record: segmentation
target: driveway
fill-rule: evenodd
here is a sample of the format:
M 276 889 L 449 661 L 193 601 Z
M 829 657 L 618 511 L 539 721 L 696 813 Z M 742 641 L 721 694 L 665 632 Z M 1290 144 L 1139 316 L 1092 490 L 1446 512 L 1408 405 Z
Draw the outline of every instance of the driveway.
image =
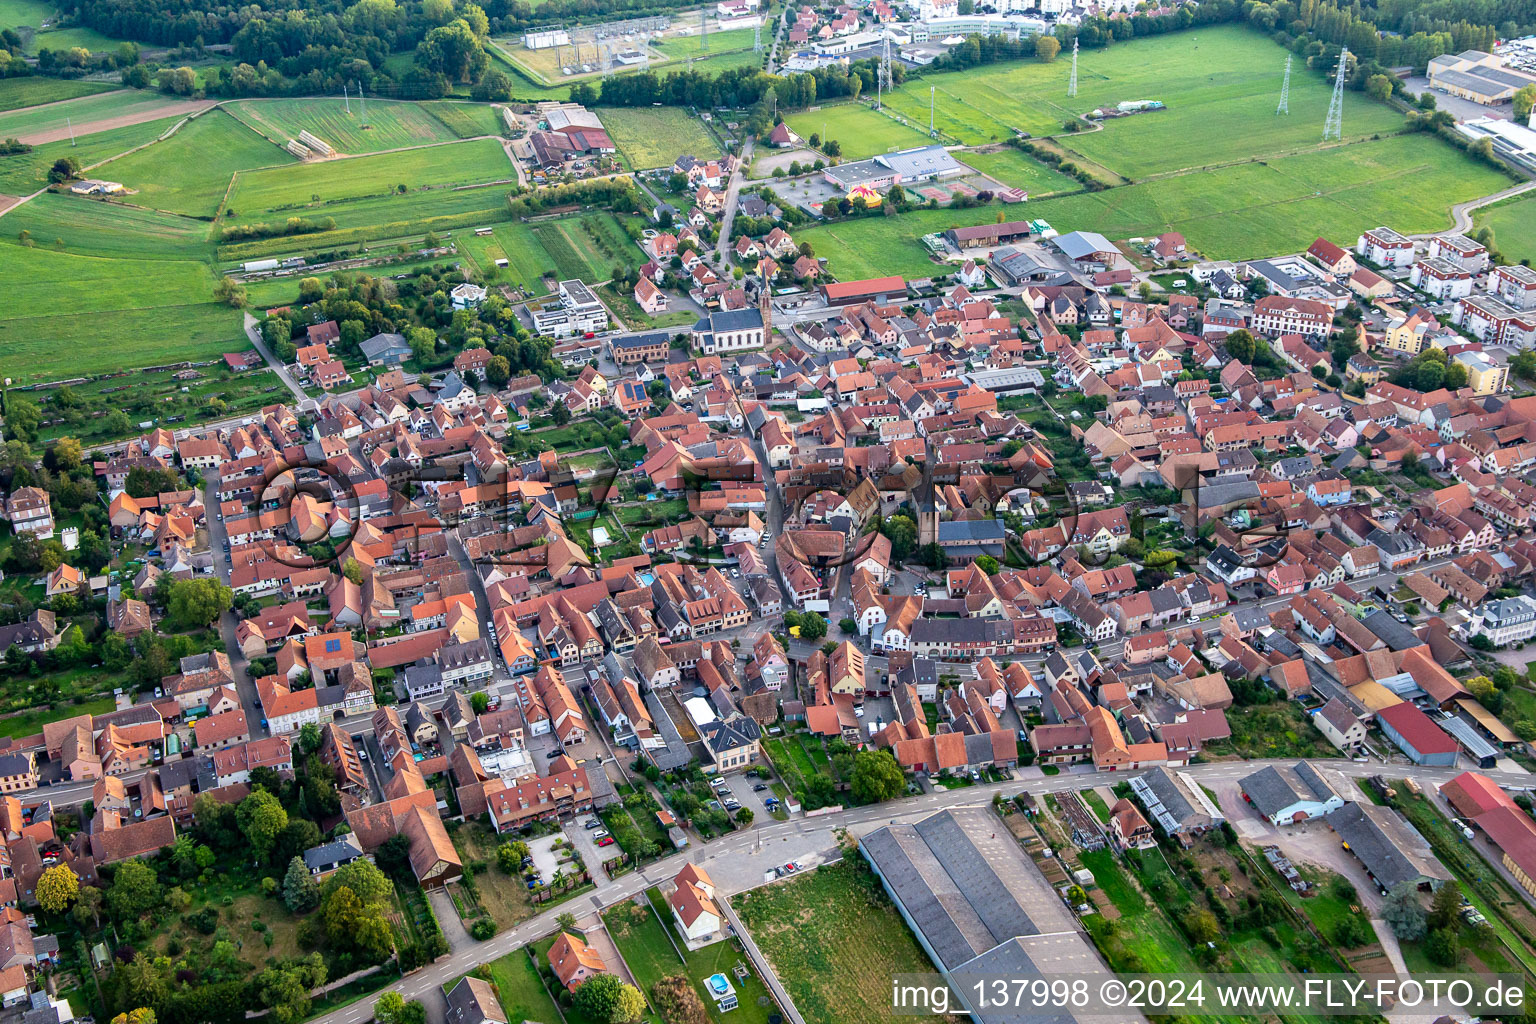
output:
M 564 833 L 581 857 L 594 882 L 600 886 L 609 879 L 601 866 L 606 859 L 619 855 L 617 845 L 601 848 L 597 847 L 593 838 L 593 830 L 585 829 L 584 822 L 593 814 L 581 814 L 573 821 L 565 824 Z
M 428 890 L 427 895 L 433 910 L 439 922 L 451 952 L 458 952 L 468 948 L 475 944 L 462 923 L 450 895 L 444 887 Z

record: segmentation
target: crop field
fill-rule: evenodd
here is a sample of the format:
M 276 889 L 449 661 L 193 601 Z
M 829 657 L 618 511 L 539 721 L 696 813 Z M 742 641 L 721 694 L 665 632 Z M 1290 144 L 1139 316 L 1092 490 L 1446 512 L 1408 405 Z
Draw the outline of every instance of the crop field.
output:
M 1106 122 L 1102 130 L 1064 139 L 1064 144 L 1131 178 L 1271 154 L 1318 149 L 1330 93 L 1328 80 L 1301 67 L 1293 69 L 1288 116 L 1275 116 L 1286 53 L 1267 38 L 1239 27 L 1223 26 L 1130 42 L 1084 53 L 1079 62 L 1079 95 L 1070 101 L 1065 94 L 1070 62 L 1060 59 L 1049 65 L 1026 61 L 916 78 L 886 96 L 885 104 L 918 124 L 928 123 L 929 86 L 935 87 L 935 126 L 971 146 L 1006 139 L 1017 129 L 1040 135 L 1060 135 L 1063 118 L 1122 101 L 1160 99 L 1168 109 Z M 1356 92 L 1345 97 L 1344 128 L 1346 141 L 1397 130 L 1404 121 L 1399 113 Z
M 1012 147 L 1004 147 L 992 152 L 963 152 L 955 154 L 957 159 L 1006 185 L 1024 189 L 1032 196 L 1079 190 L 1082 186 L 1074 179 L 1042 163 L 1031 156 Z
M 352 200 L 395 195 L 408 196 L 426 186 L 466 185 L 514 178 L 514 172 L 500 144 L 492 140 L 478 140 L 393 153 L 256 170 L 238 175 L 230 197 L 227 218 L 234 223 L 258 222 L 272 219 L 275 215 L 332 216 L 342 219 L 331 207 Z
M 95 174 L 137 190 L 138 194 L 127 198 L 127 202 L 191 216 L 210 217 L 217 212 L 235 172 L 264 167 L 294 164 L 296 159 L 221 110 L 211 111 L 192 120 L 170 138 L 102 166 Z
M 46 186 L 48 169 L 60 157 L 69 156 L 74 158 L 84 167 L 109 159 L 156 138 L 177 122 L 173 117 L 155 121 L 140 123 L 80 137 L 73 146 L 67 140 L 37 146 L 29 153 L 0 157 L 0 193 L 15 195 L 29 194 Z
M 113 90 L 118 87 L 105 83 L 38 77 L 0 79 L 0 111 L 7 111 L 35 105 L 67 100 Z
M 207 223 L 170 214 L 98 200 L 46 192 L 5 216 L 0 234 L 0 246 L 14 246 L 22 230 L 30 232 L 36 247 L 79 255 L 143 260 L 150 259 L 202 260 L 208 257 Z
M 1489 227 L 1494 231 L 1494 246 L 1509 260 L 1536 260 L 1536 196 L 1515 201 L 1474 213 L 1475 222 L 1478 227 Z
M 1245 258 L 1303 248 L 1321 233 L 1345 238 L 1384 222 L 1410 234 L 1447 229 L 1449 205 L 1503 188 L 1508 180 L 1431 137 L 1410 135 L 1386 138 L 1308 154 L 1151 181 L 1145 184 L 1029 202 L 1012 215 L 1047 219 L 1057 231 L 1093 230 L 1115 239 L 1176 229 L 1184 233 L 1191 247 L 1213 258 Z M 923 235 L 955 225 L 987 223 L 996 218 L 996 209 L 985 207 L 962 211 L 914 211 L 895 218 L 875 217 L 798 231 L 796 240 L 809 241 L 818 256 L 828 257 L 833 273 L 846 280 L 891 272 L 924 277 L 934 269 L 919 241 Z
M 440 121 L 458 138 L 474 138 L 482 136 L 500 136 L 503 130 L 504 123 L 498 110 L 485 103 L 436 101 L 422 104 L 422 108 Z
M 305 129 L 343 154 L 363 154 L 450 141 L 458 137 L 444 122 L 415 103 L 367 99 L 367 128 L 362 119 L 362 104 L 355 95 L 350 101 L 351 114 L 342 97 L 314 99 L 246 100 L 231 104 L 227 107 L 243 121 L 281 145 Z
M 805 139 L 816 133 L 823 140 L 837 140 L 844 159 L 861 159 L 894 150 L 924 145 L 930 141 L 925 131 L 914 129 L 859 103 L 842 103 L 790 115 L 785 118 L 792 130 Z M 927 124 L 925 110 L 922 123 Z
M 156 110 L 178 104 L 183 101 L 150 91 L 116 89 L 109 92 L 81 96 L 64 102 L 38 107 L 10 110 L 0 113 L 0 137 L 17 137 L 25 141 L 33 134 L 67 129 L 71 123 L 82 136 L 88 125 L 114 118 L 127 117 L 151 120 Z
M 670 166 L 679 155 L 688 154 L 704 159 L 717 155 L 719 151 L 717 144 L 700 122 L 679 107 L 627 108 L 604 109 L 601 113 L 603 124 L 632 169 L 647 169 Z

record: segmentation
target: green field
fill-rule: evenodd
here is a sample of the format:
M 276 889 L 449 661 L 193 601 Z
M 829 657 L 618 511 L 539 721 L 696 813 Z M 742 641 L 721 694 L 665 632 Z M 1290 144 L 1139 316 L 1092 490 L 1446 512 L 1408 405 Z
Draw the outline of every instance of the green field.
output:
M 86 167 L 122 154 L 129 150 L 154 140 L 177 122 L 174 117 L 137 124 L 78 138 L 73 146 L 68 140 L 37 146 L 29 153 L 0 157 L 0 193 L 14 195 L 29 194 L 46 186 L 48 169 L 59 157 L 70 156 Z
M 354 95 L 350 100 L 351 114 L 342 98 L 255 100 L 244 100 L 229 105 L 228 109 L 256 130 L 282 145 L 306 129 L 342 154 L 362 154 L 449 141 L 459 137 L 447 124 L 415 103 L 367 99 L 368 127 L 364 126 L 361 101 Z
M 208 257 L 207 224 L 193 219 L 105 201 L 47 192 L 6 214 L 0 234 L 0 246 L 14 246 L 22 229 L 30 232 L 38 249 L 60 250 L 78 255 L 134 259 L 204 260 Z
M 360 200 L 374 200 L 389 204 L 396 198 L 409 201 L 400 205 L 403 211 L 424 202 L 422 187 L 469 185 L 513 178 L 514 172 L 500 144 L 493 140 L 476 140 L 393 153 L 256 170 L 237 175 L 225 215 L 230 223 L 264 222 L 278 216 L 336 217 L 339 227 L 358 222 L 356 217 L 346 218 Z M 381 222 L 378 217 L 364 223 Z
M 964 152 L 956 154 L 957 159 L 1004 184 L 1026 190 L 1033 196 L 1078 190 L 1083 187 L 1075 180 L 1013 147 L 1004 147 L 992 152 Z
M 1275 116 L 1286 53 L 1266 37 L 1237 26 L 1218 26 L 1132 41 L 1082 54 L 1079 65 L 1079 95 L 1070 101 L 1065 94 L 1070 62 L 1063 60 L 1047 65 L 1031 61 L 1001 64 L 916 78 L 884 96 L 887 108 L 922 126 L 928 123 L 930 85 L 935 91 L 935 128 L 971 146 L 1001 140 L 1020 130 L 1037 135 L 1060 135 L 1063 119 L 1123 100 L 1161 99 L 1168 109 L 1106 122 L 1102 130 L 1064 139 L 1064 144 L 1131 178 L 1271 154 L 1317 149 L 1331 89 L 1326 79 L 1300 67 L 1292 74 L 1288 117 Z M 1400 129 L 1402 115 L 1357 93 L 1347 94 L 1344 111 L 1345 139 L 1356 139 Z
M 633 170 L 671 166 L 679 155 L 690 154 L 704 160 L 719 154 L 718 146 L 699 121 L 680 108 L 670 107 L 651 108 L 620 108 L 603 110 L 602 123 Z
M 1092 229 L 1116 240 L 1174 229 L 1184 233 L 1191 247 L 1212 258 L 1248 258 L 1303 248 L 1320 234 L 1349 238 L 1375 225 L 1388 224 L 1408 234 L 1447 229 L 1451 204 L 1500 189 L 1508 179 L 1431 137 L 1412 135 L 1384 138 L 1318 152 L 1151 181 L 1143 184 L 1030 202 L 1010 210 L 1010 216 L 1047 219 L 1058 232 Z M 927 276 L 935 271 L 919 241 L 923 235 L 955 225 L 989 223 L 997 210 L 983 207 L 961 211 L 914 211 L 894 218 L 874 217 L 800 230 L 796 241 L 810 241 L 817 255 L 829 258 L 832 272 L 844 279 L 899 273 L 908 276 Z
M 609 213 L 594 213 L 531 224 L 507 223 L 496 225 L 490 236 L 461 235 L 457 240 L 483 276 L 519 288 L 531 296 L 547 292 L 540 279 L 547 274 L 562 278 L 580 277 L 590 282 L 607 279 L 616 263 L 632 265 L 642 261 L 644 254 L 632 243 L 621 224 Z M 498 271 L 494 260 L 508 258 L 509 266 Z
M 7 111 L 35 105 L 60 101 L 115 90 L 115 86 L 105 83 L 38 77 L 0 79 L 0 111 Z
M 752 48 L 754 36 L 753 30 L 744 28 L 709 32 L 707 37 L 708 51 L 702 49 L 703 39 L 697 34 L 671 36 L 653 41 L 653 48 L 673 60 L 683 59 Z M 764 42 L 766 47 L 767 37 L 772 33 L 770 29 L 764 32 Z
M 1477 227 L 1490 227 L 1494 233 L 1494 245 L 1509 261 L 1536 260 L 1536 197 L 1529 197 L 1493 207 L 1473 214 Z
M 191 216 L 210 217 L 217 212 L 235 172 L 256 168 L 294 164 L 296 159 L 220 110 L 213 110 L 190 121 L 169 139 L 105 164 L 94 173 L 138 191 L 125 202 Z
M 436 101 L 422 104 L 421 108 L 439 120 L 458 138 L 474 138 L 482 136 L 499 136 L 505 127 L 499 111 L 489 104 L 461 102 Z
M 846 159 L 861 159 L 894 150 L 924 145 L 930 141 L 926 132 L 907 126 L 862 104 L 843 103 L 790 115 L 784 119 L 798 135 L 807 140 L 814 133 L 822 140 L 835 140 L 840 144 L 842 157 Z M 922 122 L 926 125 L 926 110 Z
M 109 92 L 86 95 L 60 103 L 39 107 L 9 110 L 0 114 L 0 137 L 24 137 L 31 133 L 65 128 L 71 123 L 78 132 L 91 123 L 108 118 L 141 114 L 184 101 L 155 92 L 117 89 Z
M 38 32 L 44 21 L 56 21 L 59 13 L 55 6 L 42 0 L 0 0 L 0 28 L 23 29 L 22 36 L 27 41 L 26 52 L 32 54 L 43 48 L 57 50 L 81 47 L 97 51 L 115 48 L 117 41 L 86 27 L 70 27 Z
M 771 963 L 808 1024 L 841 1024 L 848 1021 L 875 1021 L 889 1018 L 891 977 L 899 973 L 932 973 L 931 963 L 871 872 L 840 861 L 788 881 L 765 886 L 734 897 L 735 910 Z M 911 1017 L 913 1021 L 938 1021 L 932 1017 Z

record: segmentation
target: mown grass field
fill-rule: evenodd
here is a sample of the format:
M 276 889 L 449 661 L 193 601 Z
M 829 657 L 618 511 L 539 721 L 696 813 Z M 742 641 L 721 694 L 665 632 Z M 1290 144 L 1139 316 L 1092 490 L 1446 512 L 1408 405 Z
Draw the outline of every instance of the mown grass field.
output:
M 828 865 L 790 881 L 770 885 L 738 895 L 733 901 L 736 911 L 772 964 L 808 1024 L 841 1024 L 848 1021 L 871 1021 L 889 1018 L 891 978 L 898 973 L 933 973 L 933 966 L 871 873 L 844 862 Z M 938 1021 L 933 1017 L 911 1017 L 913 1021 Z
M 37 247 L 81 255 L 139 260 L 152 259 L 200 260 L 208 257 L 207 224 L 184 217 L 105 201 L 48 192 L 6 214 L 0 245 L 15 244 L 22 229 L 30 232 Z
M 1082 187 L 1076 180 L 1042 163 L 1029 155 L 1010 146 L 991 152 L 964 152 L 955 154 L 960 161 L 990 176 L 1003 184 L 1023 189 L 1035 196 L 1058 192 L 1075 191 Z
M 1494 244 L 1507 260 L 1516 261 L 1524 259 L 1536 260 L 1536 197 L 1530 197 L 1494 207 L 1473 214 L 1477 227 L 1490 227 L 1494 232 Z
M 114 48 L 119 42 L 91 29 L 82 27 L 69 27 L 40 32 L 33 36 L 27 48 L 27 54 L 35 53 L 42 48 L 56 50 L 83 47 L 96 51 Z M 59 13 L 55 5 L 41 0 L 0 0 L 0 28 L 26 29 L 39 30 L 45 21 L 56 21 Z
M 541 279 L 546 273 L 561 279 L 579 277 L 591 282 L 608 279 L 615 264 L 633 265 L 644 255 L 630 240 L 622 225 L 609 213 L 595 213 L 532 224 L 506 223 L 497 225 L 490 236 L 462 235 L 457 241 L 485 278 L 515 286 L 534 296 L 546 292 Z M 497 270 L 494 261 L 503 258 L 510 260 L 508 267 Z
M 499 112 L 487 103 L 435 101 L 421 104 L 422 108 L 440 121 L 459 138 L 473 138 L 486 135 L 499 136 L 503 131 L 504 123 Z
M 1064 140 L 1065 144 L 1131 178 L 1262 155 L 1317 149 L 1331 89 L 1327 79 L 1300 66 L 1293 69 L 1288 117 L 1275 116 L 1286 53 L 1266 37 L 1237 26 L 1220 26 L 1135 41 L 1083 53 L 1079 61 L 1079 96 L 1069 100 L 1065 93 L 1071 61 L 1060 59 L 1049 65 L 1026 61 L 916 78 L 885 96 L 885 105 L 919 125 L 928 124 L 930 85 L 935 89 L 935 127 L 972 146 L 1007 139 L 1018 129 L 1037 135 L 1060 135 L 1063 119 L 1121 101 L 1157 99 L 1169 109 L 1106 122 L 1103 130 Z M 1344 138 L 1357 139 L 1398 129 L 1404 121 L 1399 113 L 1356 92 L 1345 98 Z
M 229 109 L 242 120 L 281 145 L 306 129 L 342 154 L 363 154 L 453 140 L 458 137 L 445 123 L 417 104 L 367 98 L 368 127 L 364 127 L 361 101 L 354 95 L 350 101 L 350 115 L 343 98 L 248 100 L 230 104 Z
M 297 158 L 255 133 L 224 111 L 214 110 L 193 119 L 170 138 L 125 157 L 107 163 L 93 173 L 135 189 L 137 194 L 126 198 L 126 202 L 190 216 L 211 217 L 216 213 L 236 171 L 295 164 Z
M 601 112 L 603 124 L 632 169 L 639 170 L 671 166 L 679 155 L 690 154 L 704 160 L 719 154 L 718 146 L 699 121 L 680 108 L 662 107 L 658 108 L 622 108 L 606 109 Z
M 518 948 L 512 952 L 487 964 L 502 1007 L 510 1020 L 554 1021 L 560 1019 L 559 1011 L 530 961 L 526 949 Z
M 8 110 L 0 114 L 0 137 L 18 137 L 24 139 L 30 133 L 66 128 L 71 123 L 79 133 L 92 123 L 105 119 L 147 112 L 184 101 L 152 91 L 115 89 L 109 92 L 89 94 L 48 106 Z
M 1503 188 L 1508 179 L 1428 136 L 1395 136 L 1307 154 L 1156 180 L 1148 183 L 1036 201 L 1010 211 L 1010 216 L 1047 219 L 1057 231 L 1093 230 L 1116 240 L 1174 229 L 1184 233 L 1191 247 L 1213 258 L 1248 258 L 1303 248 L 1320 234 L 1347 238 L 1378 224 L 1390 224 L 1409 234 L 1447 229 L 1449 205 Z M 828 257 L 833 272 L 844 280 L 897 272 L 907 276 L 926 276 L 935 270 L 919 240 L 923 235 L 959 224 L 979 224 L 995 220 L 996 209 L 983 207 L 964 211 L 916 211 L 894 218 L 875 217 L 799 231 L 796 240 L 810 242 L 818 256 Z
M 858 103 L 842 103 L 790 115 L 785 118 L 791 129 L 807 141 L 815 133 L 822 141 L 835 140 L 839 143 L 843 159 L 861 159 L 893 150 L 925 145 L 930 141 L 926 132 L 908 126 Z M 921 123 L 926 126 L 927 118 L 925 108 Z
M 343 217 L 332 208 L 355 200 L 410 196 L 424 186 L 469 185 L 515 177 L 515 173 L 500 144 L 493 140 L 477 140 L 401 152 L 256 170 L 238 175 L 226 211 L 226 219 L 234 224 L 271 220 L 275 215 L 320 217 L 335 216 L 341 225 Z
M 711 30 L 707 35 L 708 51 L 703 49 L 704 40 L 696 31 L 686 35 L 668 35 L 653 42 L 654 48 L 674 60 L 752 48 L 754 33 L 750 28 L 724 30 Z M 771 35 L 771 27 L 764 30 L 764 47 Z
M 173 117 L 156 121 L 146 122 L 80 137 L 73 146 L 68 140 L 36 146 L 30 153 L 0 157 L 0 193 L 15 195 L 29 194 L 46 186 L 48 169 L 60 157 L 71 156 L 84 167 L 109 159 L 155 139 L 177 122 Z
M 76 98 L 114 90 L 115 86 L 105 83 L 38 77 L 0 79 L 0 111 L 7 111 L 31 106 Z

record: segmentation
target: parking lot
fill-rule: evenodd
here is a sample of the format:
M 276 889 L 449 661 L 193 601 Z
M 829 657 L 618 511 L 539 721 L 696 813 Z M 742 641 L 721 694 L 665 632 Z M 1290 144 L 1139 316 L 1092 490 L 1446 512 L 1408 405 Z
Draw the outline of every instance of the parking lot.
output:
M 617 845 L 601 848 L 596 846 L 593 836 L 596 830 L 584 828 L 585 823 L 597 815 L 590 813 L 585 813 L 564 824 L 564 833 L 581 856 L 584 864 L 591 873 L 595 882 L 607 878 L 601 867 L 605 860 L 619 855 Z
M 758 820 L 768 815 L 764 800 L 774 795 L 770 788 L 755 793 L 752 788 L 757 785 L 768 785 L 770 780 L 750 777 L 737 772 L 724 775 L 727 786 L 727 790 L 744 809 L 750 809 Z

